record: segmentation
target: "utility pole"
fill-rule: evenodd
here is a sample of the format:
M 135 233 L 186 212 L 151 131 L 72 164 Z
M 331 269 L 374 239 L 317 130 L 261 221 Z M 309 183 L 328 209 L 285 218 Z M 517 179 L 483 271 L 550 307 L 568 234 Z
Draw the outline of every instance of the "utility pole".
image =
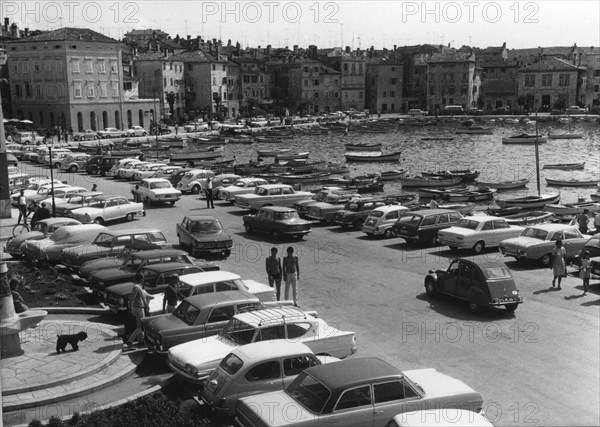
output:
M 8 164 L 5 137 L 3 116 L 1 94 L 0 92 L 0 218 L 11 218 L 11 213 L 10 194 L 8 185 L 9 181 L 8 176 Z M 6 50 L 0 48 L 0 69 L 6 63 L 7 57 Z

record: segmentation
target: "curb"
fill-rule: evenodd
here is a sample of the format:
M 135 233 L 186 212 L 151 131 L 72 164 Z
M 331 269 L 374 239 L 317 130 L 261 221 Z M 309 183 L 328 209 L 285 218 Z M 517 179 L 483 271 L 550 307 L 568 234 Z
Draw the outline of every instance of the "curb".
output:
M 89 308 L 81 307 L 83 308 L 77 307 L 36 307 L 36 309 L 48 311 L 48 314 L 105 314 L 110 312 L 110 309 L 106 308 Z

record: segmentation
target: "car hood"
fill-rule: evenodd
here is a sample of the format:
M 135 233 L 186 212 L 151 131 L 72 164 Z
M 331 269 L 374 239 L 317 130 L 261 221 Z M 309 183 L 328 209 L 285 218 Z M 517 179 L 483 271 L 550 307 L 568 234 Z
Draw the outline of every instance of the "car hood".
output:
M 501 242 L 501 246 L 507 248 L 520 249 L 524 249 L 529 247 L 547 243 L 546 241 L 535 238 L 527 237 L 520 236 L 515 238 L 508 239 Z
M 175 360 L 182 366 L 189 364 L 202 371 L 202 365 L 221 360 L 237 346 L 234 342 L 218 335 L 197 340 L 192 341 L 172 347 L 169 351 L 169 358 Z
M 261 301 L 266 302 L 274 300 L 274 288 L 262 283 L 253 280 L 245 279 L 243 281 L 247 288 L 249 292 L 258 297 Z M 273 297 L 265 299 L 263 296 L 265 295 L 268 297 L 270 295 Z
M 74 257 L 91 258 L 97 255 L 106 254 L 111 252 L 112 248 L 103 246 L 99 246 L 94 244 L 82 244 L 73 246 L 63 251 L 63 255 L 66 257 Z
M 125 269 L 117 268 L 108 268 L 92 272 L 89 277 L 99 281 L 113 280 L 119 278 L 127 279 L 128 278 L 135 277 L 135 272 L 132 272 Z
M 470 229 L 466 228 L 452 226 L 452 227 L 442 230 L 438 231 L 438 236 L 455 237 L 460 236 L 464 237 L 465 236 L 470 236 L 474 235 L 479 232 L 475 230 Z
M 470 387 L 461 381 L 457 379 L 442 373 L 433 368 L 421 369 L 403 371 L 404 375 L 414 383 L 418 384 L 425 393 L 425 398 L 431 398 L 447 396 L 451 396 L 468 393 L 478 393 Z M 480 403 L 484 402 L 480 394 Z
M 318 208 L 322 210 L 325 209 L 329 209 L 333 208 L 341 210 L 344 206 L 341 204 L 334 204 L 322 202 L 317 202 L 311 205 L 310 204 L 311 209 Z
M 260 423 L 256 425 L 275 427 L 281 427 L 290 425 L 290 419 L 285 410 L 278 410 L 273 408 L 295 408 L 294 412 L 294 425 L 301 425 L 305 426 L 314 425 L 316 415 L 302 406 L 287 393 L 283 390 L 268 392 L 241 398 L 237 408 L 251 419 L 260 418 Z
M 167 314 L 165 315 L 160 315 L 147 318 L 144 321 L 144 328 L 149 332 L 158 335 L 162 332 L 173 330 L 181 330 L 190 326 L 175 316 L 171 314 Z
M 105 289 L 106 293 L 108 294 L 112 294 L 118 296 L 123 296 L 131 294 L 132 290 L 135 285 L 133 282 L 127 282 L 119 284 L 110 286 Z
M 95 215 L 103 212 L 103 209 L 87 207 L 82 207 L 84 208 L 78 208 L 71 210 L 72 215 L 78 215 L 85 216 L 87 213 L 90 217 Z
M 199 241 L 203 242 L 210 241 L 228 241 L 232 238 L 223 230 L 218 231 L 196 232 L 193 233 L 194 238 Z
M 88 261 L 80 267 L 80 274 L 84 276 L 89 275 L 93 272 L 104 269 L 111 268 L 115 268 L 121 266 L 123 262 L 123 260 L 117 257 L 112 257 L 108 258 L 100 259 Z
M 30 231 L 17 236 L 8 241 L 7 248 L 17 248 L 21 244 L 26 241 L 31 240 L 39 240 L 44 238 L 46 236 L 42 232 L 38 231 Z

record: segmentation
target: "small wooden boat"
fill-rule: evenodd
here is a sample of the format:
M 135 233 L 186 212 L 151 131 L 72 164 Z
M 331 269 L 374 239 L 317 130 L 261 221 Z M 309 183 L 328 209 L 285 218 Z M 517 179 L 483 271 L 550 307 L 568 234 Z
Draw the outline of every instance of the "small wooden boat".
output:
M 274 157 L 279 155 L 283 155 L 291 152 L 291 149 L 278 149 L 272 150 L 256 150 L 259 157 Z
M 299 153 L 288 153 L 280 154 L 275 156 L 275 162 L 278 163 L 278 162 L 283 160 L 283 161 L 295 159 L 306 159 L 308 158 L 310 153 L 308 152 L 303 152 Z
M 511 225 L 520 225 L 520 226 L 537 224 L 541 223 L 548 222 L 552 219 L 553 215 L 551 212 L 541 211 L 531 211 L 504 216 L 507 223 Z
M 590 213 L 600 212 L 600 203 L 594 202 L 580 202 L 582 203 L 562 204 L 551 204 L 545 205 L 544 210 L 552 213 L 556 216 L 573 215 L 577 215 L 583 213 L 586 208 Z
M 591 180 L 581 180 L 571 179 L 567 180 L 563 179 L 564 180 L 557 179 L 545 178 L 548 185 L 555 186 L 579 187 L 596 186 L 600 181 L 599 179 Z
M 400 170 L 395 170 L 385 171 L 381 172 L 380 177 L 381 175 L 381 180 L 386 181 L 396 180 L 397 179 L 403 176 L 407 175 L 408 171 L 404 169 L 398 169 Z
M 471 126 L 466 128 L 457 130 L 455 134 L 485 134 L 490 135 L 488 134 L 493 134 L 494 130 L 493 128 L 486 128 L 479 126 Z
M 494 188 L 498 190 L 506 190 L 518 188 L 526 186 L 530 181 L 527 179 L 520 179 L 522 180 L 509 181 L 491 182 L 477 181 L 476 184 L 479 188 Z
M 449 202 L 472 202 L 489 200 L 493 199 L 495 194 L 496 194 L 497 190 L 492 188 L 487 188 L 489 189 L 477 191 L 453 192 L 447 192 L 441 196 L 442 200 Z
M 289 175 L 284 174 L 279 176 L 280 181 L 284 184 L 296 184 L 300 183 L 304 184 L 322 182 L 332 174 L 328 172 L 317 172 L 313 173 L 296 175 L 289 174 Z
M 240 137 L 227 138 L 225 141 L 227 142 L 225 143 L 236 144 L 251 144 L 255 142 L 253 138 L 240 136 Z
M 507 144 L 535 144 L 537 138 L 537 143 L 543 143 L 547 142 L 547 137 L 538 134 L 537 136 L 524 133 L 524 134 L 515 135 L 510 137 L 502 138 L 502 143 Z
M 367 162 L 397 162 L 400 158 L 401 152 L 385 153 L 381 152 L 359 151 L 349 153 L 344 154 L 346 161 Z
M 208 160 L 221 158 L 223 155 L 223 151 L 203 151 L 199 152 L 191 152 L 175 153 L 171 153 L 169 156 L 170 161 L 172 162 L 191 161 Z
M 460 182 L 460 178 L 444 178 L 436 177 L 414 176 L 411 177 L 405 176 L 398 179 L 401 183 L 403 187 L 446 187 L 455 185 Z
M 426 141 L 434 141 L 438 140 L 445 141 L 451 141 L 455 139 L 452 137 L 421 137 L 421 140 Z
M 528 196 L 516 198 L 501 200 L 496 200 L 496 204 L 502 208 L 508 207 L 515 206 L 521 207 L 525 209 L 536 209 L 543 208 L 547 204 L 552 204 L 560 202 L 560 193 L 548 193 L 546 194 L 542 194 L 538 196 Z
M 500 208 L 490 208 L 485 210 L 484 212 L 488 215 L 502 217 L 504 217 L 508 215 L 513 215 L 518 213 L 522 211 L 521 207 L 512 206 L 514 207 Z
M 347 151 L 370 151 L 374 152 L 376 151 L 380 151 L 383 145 L 379 143 L 375 144 L 369 144 L 363 143 L 365 144 L 346 144 L 344 145 Z
M 552 134 L 548 134 L 548 139 L 582 139 L 584 135 L 582 134 L 584 133 L 572 133 L 568 133 Z
M 584 169 L 585 165 L 585 162 L 581 162 L 577 163 L 569 163 L 551 164 L 547 164 L 543 165 L 543 169 L 550 169 L 571 170 L 575 170 Z
M 427 204 L 419 204 L 415 205 L 415 209 L 428 209 L 432 208 L 439 209 L 444 209 L 455 210 L 459 212 L 463 215 L 466 215 L 473 211 L 476 206 L 476 203 L 438 203 L 436 202 L 432 205 L 431 203 Z
M 459 178 L 463 182 L 467 182 L 471 181 L 475 179 L 479 176 L 480 172 L 468 169 L 466 170 L 454 170 L 434 172 L 428 171 L 422 172 L 423 176 L 433 177 L 450 178 Z

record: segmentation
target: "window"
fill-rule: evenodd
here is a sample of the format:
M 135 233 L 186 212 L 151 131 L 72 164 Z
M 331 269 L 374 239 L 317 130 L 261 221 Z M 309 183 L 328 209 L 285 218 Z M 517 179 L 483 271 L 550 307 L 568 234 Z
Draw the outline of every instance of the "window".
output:
M 314 92 L 314 98 L 319 98 L 319 92 Z
M 444 224 L 449 223 L 449 215 L 447 214 L 440 214 L 437 221 L 437 224 Z
M 24 83 L 25 92 L 25 96 L 27 97 L 31 97 L 32 93 L 31 91 L 31 87 L 28 81 Z
M 559 74 L 559 85 L 562 86 L 569 86 L 570 84 L 570 75 L 568 74 Z
M 391 80 L 391 84 L 397 84 L 397 78 L 392 78 Z
M 25 59 L 22 63 L 22 71 L 24 74 L 28 74 L 29 72 L 29 63 L 27 59 Z
M 283 364 L 284 372 L 284 376 L 288 376 L 297 375 L 304 370 L 310 367 L 316 366 L 320 364 L 316 357 L 312 355 L 302 355 L 284 359 Z
M 383 111 L 387 111 L 388 108 L 387 103 L 383 103 L 382 105 L 381 103 L 381 110 Z
M 524 78 L 524 86 L 535 86 L 535 75 L 529 74 L 531 75 L 525 75 Z
M 228 321 L 234 314 L 234 310 L 232 306 L 226 306 L 214 308 L 209 317 L 206 323 L 212 323 Z
M 542 78 L 541 85 L 544 86 L 551 86 L 552 84 L 552 74 L 542 74 Z
M 117 71 L 117 62 L 115 61 L 111 61 L 111 73 L 116 73 Z
M 222 71 L 226 71 L 226 64 L 223 64 L 222 69 Z
M 319 80 L 317 79 L 314 80 L 314 85 L 317 86 L 319 85 Z
M 258 81 L 258 76 L 254 75 L 252 75 L 251 78 L 251 83 L 257 83 Z
M 486 231 L 491 230 L 493 229 L 493 225 L 491 221 L 489 221 L 485 223 L 482 228 L 482 231 Z
M 106 65 L 104 61 L 99 61 L 98 65 L 99 67 L 99 73 L 103 74 L 106 73 Z
M 390 94 L 391 97 L 395 97 L 395 91 L 391 91 Z
M 290 339 L 295 339 L 304 336 L 310 328 L 312 326 L 308 323 L 297 323 L 293 324 L 288 324 L 287 327 L 287 338 Z
M 170 78 L 170 86 L 174 86 L 174 79 L 172 78 Z
M 77 98 L 81 98 L 82 96 L 82 83 L 80 82 L 74 82 L 74 97 Z
M 596 93 L 600 92 L 600 85 L 594 85 L 594 92 Z
M 35 86 L 35 91 L 36 97 L 41 98 L 42 96 L 41 86 L 38 82 Z
M 100 91 L 100 97 L 106 98 L 108 90 L 107 89 L 107 82 L 101 82 L 99 83 Z
M 246 379 L 249 381 L 263 381 L 271 379 L 275 379 L 280 377 L 281 373 L 279 361 L 268 361 L 260 364 L 250 369 L 246 375 Z
M 38 63 L 38 61 L 34 61 L 33 64 L 34 72 L 37 73 L 40 71 L 39 61 Z
M 371 403 L 370 386 L 366 386 L 360 387 L 346 391 L 343 393 L 338 402 L 335 409 L 336 411 L 360 407 L 370 405 Z
M 93 73 L 93 64 L 91 60 L 87 60 L 85 61 L 86 69 L 86 73 Z
M 73 60 L 72 63 L 72 67 L 73 73 L 80 73 L 80 69 L 79 62 L 78 60 Z
M 216 71 L 216 64 L 212 64 L 212 70 L 215 71 Z
M 285 339 L 285 332 L 284 325 L 276 325 L 274 326 L 266 327 L 260 330 L 260 335 L 258 339 L 260 341 L 268 341 L 278 339 Z
M 421 225 L 422 226 L 429 226 L 434 225 L 436 220 L 436 216 L 434 215 L 430 216 L 428 216 L 423 218 Z
M 406 399 L 404 398 L 408 397 L 413 397 L 417 395 L 409 388 L 404 385 L 402 381 L 394 381 L 390 382 L 374 385 L 373 388 L 374 398 L 375 404 Z M 406 390 L 409 392 L 407 396 Z
M 95 85 L 93 83 L 86 85 L 87 87 L 87 97 L 90 98 L 95 98 L 96 94 L 95 89 Z

